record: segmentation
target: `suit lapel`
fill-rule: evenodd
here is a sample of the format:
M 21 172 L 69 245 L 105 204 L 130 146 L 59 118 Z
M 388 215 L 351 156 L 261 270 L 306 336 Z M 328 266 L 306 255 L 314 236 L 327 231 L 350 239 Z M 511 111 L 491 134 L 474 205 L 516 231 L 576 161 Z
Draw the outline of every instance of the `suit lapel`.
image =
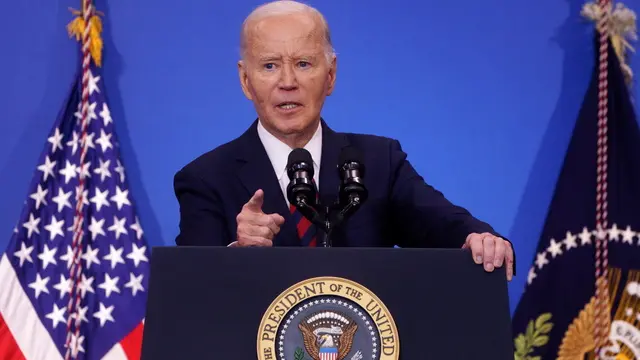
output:
M 337 133 L 327 126 L 323 119 L 322 123 L 323 135 L 322 153 L 319 182 L 320 190 L 320 198 L 323 204 L 328 205 L 334 203 L 337 199 L 340 182 L 339 175 L 337 168 L 340 154 L 343 147 L 347 146 L 349 142 L 345 134 Z
M 297 238 L 296 224 L 293 223 L 290 211 L 281 189 L 277 178 L 267 154 L 257 134 L 257 119 L 252 125 L 242 136 L 242 147 L 237 159 L 241 164 L 238 172 L 238 176 L 241 182 L 247 191 L 246 201 L 259 189 L 263 189 L 264 194 L 263 212 L 267 214 L 273 213 L 277 213 L 285 218 L 285 222 L 281 228 L 281 230 L 274 240 L 274 246 L 295 246 L 300 244 Z

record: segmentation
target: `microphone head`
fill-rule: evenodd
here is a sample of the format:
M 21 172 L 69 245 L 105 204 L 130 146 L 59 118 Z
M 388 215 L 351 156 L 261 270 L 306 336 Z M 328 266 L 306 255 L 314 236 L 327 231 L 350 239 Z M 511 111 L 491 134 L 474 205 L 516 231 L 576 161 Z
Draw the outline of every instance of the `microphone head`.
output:
M 345 177 L 350 176 L 354 176 L 359 178 L 363 178 L 365 174 L 364 156 L 360 149 L 352 146 L 348 146 L 343 148 L 339 156 L 338 169 L 341 179 L 345 181 Z M 356 169 L 358 172 L 356 175 L 351 172 Z
M 290 152 L 288 157 L 287 170 L 287 174 L 290 180 L 292 180 L 296 172 L 302 170 L 308 173 L 308 178 L 313 178 L 314 174 L 313 160 L 311 155 L 306 149 L 302 148 L 296 148 Z

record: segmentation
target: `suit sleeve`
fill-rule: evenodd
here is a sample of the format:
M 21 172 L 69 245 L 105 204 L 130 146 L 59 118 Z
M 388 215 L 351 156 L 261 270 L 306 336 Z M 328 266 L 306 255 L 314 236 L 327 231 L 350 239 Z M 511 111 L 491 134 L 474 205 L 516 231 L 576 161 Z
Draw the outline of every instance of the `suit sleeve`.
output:
M 498 233 L 488 224 L 475 218 L 465 209 L 452 203 L 444 197 L 442 193 L 426 183 L 409 162 L 406 154 L 397 140 L 393 140 L 390 146 L 391 182 L 391 201 L 394 226 L 401 235 L 399 246 L 412 247 L 426 247 L 461 248 L 470 233 L 489 233 L 507 239 Z
M 196 175 L 189 172 L 185 168 L 176 173 L 174 180 L 174 191 L 180 207 L 180 212 L 179 233 L 175 240 L 177 246 L 226 246 L 230 241 L 228 232 L 225 226 L 224 215 L 221 203 L 216 192 L 211 189 Z

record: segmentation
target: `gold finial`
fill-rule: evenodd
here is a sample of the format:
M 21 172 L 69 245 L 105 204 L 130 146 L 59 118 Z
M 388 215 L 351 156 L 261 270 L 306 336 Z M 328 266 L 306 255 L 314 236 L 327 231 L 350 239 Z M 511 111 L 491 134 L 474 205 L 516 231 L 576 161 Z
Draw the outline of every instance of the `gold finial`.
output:
M 628 83 L 632 81 L 633 73 L 630 67 L 627 63 L 629 55 L 627 51 L 635 52 L 635 49 L 630 45 L 630 40 L 637 40 L 636 25 L 636 14 L 622 3 L 617 3 L 614 9 L 611 1 L 604 10 L 595 2 L 589 2 L 584 5 L 581 12 L 583 16 L 590 19 L 596 23 L 597 30 L 600 32 L 604 31 L 600 27 L 600 19 L 606 16 L 608 20 L 608 31 L 613 47 L 618 58 L 623 72 Z
M 95 10 L 95 8 L 91 5 L 91 12 L 89 20 L 89 50 L 95 64 L 99 67 L 101 66 L 103 43 L 101 36 L 103 27 L 101 18 L 98 16 L 104 16 L 104 13 Z M 77 17 L 66 26 L 70 37 L 75 36 L 76 40 L 81 42 L 82 40 L 86 25 L 82 11 L 77 10 L 70 8 L 71 13 Z M 85 6 L 83 1 L 83 10 Z

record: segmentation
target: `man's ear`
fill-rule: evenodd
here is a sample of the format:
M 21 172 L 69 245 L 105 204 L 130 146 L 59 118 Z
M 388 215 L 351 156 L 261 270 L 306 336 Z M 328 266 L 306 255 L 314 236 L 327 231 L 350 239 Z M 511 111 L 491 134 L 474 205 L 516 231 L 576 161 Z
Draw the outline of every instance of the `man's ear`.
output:
M 331 95 L 335 87 L 336 76 L 337 74 L 337 56 L 333 54 L 332 62 L 331 60 L 328 76 L 328 83 L 327 96 Z
M 239 77 L 241 85 L 243 92 L 248 99 L 252 100 L 251 92 L 249 90 L 249 81 L 247 73 L 246 63 L 242 60 L 239 60 L 237 64 L 238 68 Z

